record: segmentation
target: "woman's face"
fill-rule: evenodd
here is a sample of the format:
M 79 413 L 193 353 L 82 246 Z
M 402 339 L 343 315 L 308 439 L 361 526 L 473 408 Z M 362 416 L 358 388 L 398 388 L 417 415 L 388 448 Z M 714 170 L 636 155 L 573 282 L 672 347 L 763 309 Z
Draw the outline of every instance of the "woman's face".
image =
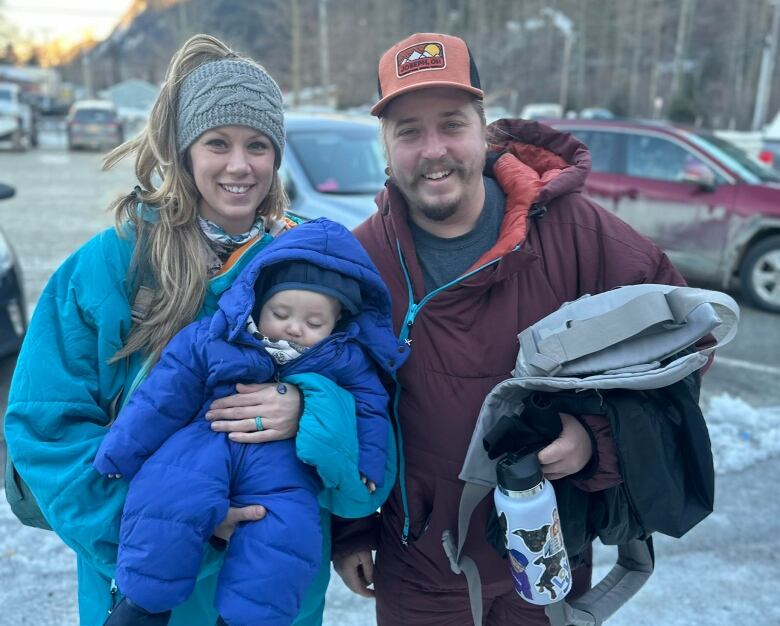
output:
M 246 126 L 220 126 L 202 134 L 188 149 L 194 180 L 201 197 L 198 206 L 198 215 L 219 225 L 227 234 L 238 234 L 247 232 L 255 221 L 256 209 L 268 194 L 274 174 L 275 150 L 273 144 L 266 135 Z

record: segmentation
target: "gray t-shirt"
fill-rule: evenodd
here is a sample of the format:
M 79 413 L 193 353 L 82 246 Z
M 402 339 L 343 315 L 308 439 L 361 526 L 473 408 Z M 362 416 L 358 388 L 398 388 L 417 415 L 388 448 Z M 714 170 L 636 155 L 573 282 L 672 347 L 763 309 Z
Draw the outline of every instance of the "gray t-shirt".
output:
M 464 235 L 452 238 L 444 238 L 438 237 L 422 229 L 409 220 L 410 229 L 416 248 L 418 258 L 425 278 L 426 292 L 429 292 L 459 277 L 484 253 L 494 246 L 498 238 L 501 224 L 504 215 L 506 197 L 503 191 L 494 179 L 483 176 L 485 191 L 485 201 L 483 209 L 473 229 Z

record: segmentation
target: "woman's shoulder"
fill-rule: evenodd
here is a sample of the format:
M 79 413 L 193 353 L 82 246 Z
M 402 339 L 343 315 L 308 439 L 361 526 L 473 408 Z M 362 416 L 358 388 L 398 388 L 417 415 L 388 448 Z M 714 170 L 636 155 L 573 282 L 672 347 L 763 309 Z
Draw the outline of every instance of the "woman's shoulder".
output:
M 135 238 L 133 231 L 128 227 L 123 228 L 121 233 L 113 226 L 99 232 L 94 235 L 73 252 L 70 255 L 60 267 L 60 269 L 73 268 L 87 265 L 93 269 L 98 269 L 94 266 L 100 261 L 113 264 L 118 262 L 124 266 L 128 265 L 133 253 Z
M 131 232 L 120 233 L 112 226 L 96 234 L 70 255 L 56 270 L 47 286 L 46 291 L 55 294 L 59 299 L 76 296 L 82 305 L 94 304 L 107 300 L 113 292 L 125 296 L 128 270 L 132 257 L 135 240 Z

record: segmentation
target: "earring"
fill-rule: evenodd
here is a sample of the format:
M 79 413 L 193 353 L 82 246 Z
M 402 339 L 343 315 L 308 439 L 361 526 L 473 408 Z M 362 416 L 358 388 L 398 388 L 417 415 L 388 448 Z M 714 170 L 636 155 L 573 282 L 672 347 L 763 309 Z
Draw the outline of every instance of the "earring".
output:
M 392 171 L 390 167 L 391 166 L 387 166 L 384 171 L 385 175 L 389 177 L 392 175 Z

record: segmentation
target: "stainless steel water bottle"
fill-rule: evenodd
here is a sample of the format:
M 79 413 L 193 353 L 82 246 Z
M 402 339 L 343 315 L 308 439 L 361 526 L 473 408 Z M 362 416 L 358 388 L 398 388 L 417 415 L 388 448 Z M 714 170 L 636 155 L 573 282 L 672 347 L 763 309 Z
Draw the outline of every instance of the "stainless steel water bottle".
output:
M 563 539 L 554 489 L 550 482 L 544 479 L 536 454 L 532 453 L 525 456 L 507 455 L 497 464 L 497 485 L 494 496 L 500 526 L 503 531 L 515 587 L 518 594 L 532 604 L 545 605 L 562 600 L 570 590 L 572 585 L 571 571 Z

